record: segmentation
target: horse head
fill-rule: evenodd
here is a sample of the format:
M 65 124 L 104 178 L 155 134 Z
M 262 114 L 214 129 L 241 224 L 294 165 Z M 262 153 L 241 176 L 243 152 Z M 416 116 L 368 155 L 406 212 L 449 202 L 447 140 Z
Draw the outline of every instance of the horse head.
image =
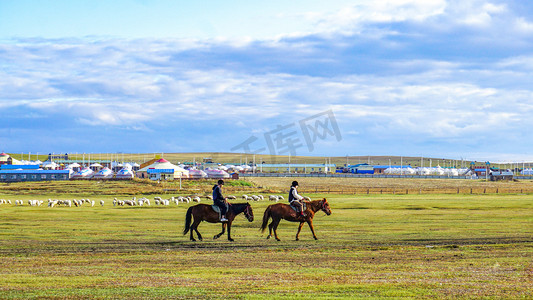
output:
M 331 215 L 331 212 L 329 204 L 326 199 L 327 198 L 322 198 L 324 199 L 320 201 L 321 203 L 321 208 L 320 208 L 324 213 L 325 211 L 326 215 Z
M 248 203 L 246 203 L 246 207 L 244 211 L 245 216 L 248 220 L 249 222 L 253 222 L 254 219 L 253 210 L 250 204 Z

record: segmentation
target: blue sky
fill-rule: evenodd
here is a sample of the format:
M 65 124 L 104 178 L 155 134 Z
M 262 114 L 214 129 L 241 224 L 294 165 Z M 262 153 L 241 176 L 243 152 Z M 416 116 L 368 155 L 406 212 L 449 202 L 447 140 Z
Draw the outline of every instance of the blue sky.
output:
M 533 95 L 533 4 L 523 1 L 474 0 L 302 1 L 0 1 L 0 150 L 17 153 L 79 152 L 243 152 L 242 143 L 250 140 L 249 152 L 321 156 L 370 155 L 393 155 L 500 161 L 532 161 Z M 305 137 L 305 128 L 317 129 L 311 143 Z M 302 122 L 321 115 L 306 128 Z

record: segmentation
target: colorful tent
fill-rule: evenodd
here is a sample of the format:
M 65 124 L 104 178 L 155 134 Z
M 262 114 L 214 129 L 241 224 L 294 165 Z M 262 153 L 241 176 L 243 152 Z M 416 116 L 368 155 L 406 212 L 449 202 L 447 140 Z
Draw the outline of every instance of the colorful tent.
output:
M 148 172 L 146 172 L 150 169 L 170 169 L 174 170 L 174 178 L 188 178 L 190 173 L 186 170 L 178 166 L 171 163 L 167 160 L 163 158 L 162 158 L 147 166 L 137 171 L 138 177 L 143 177 L 143 174 L 147 179 L 148 177 Z

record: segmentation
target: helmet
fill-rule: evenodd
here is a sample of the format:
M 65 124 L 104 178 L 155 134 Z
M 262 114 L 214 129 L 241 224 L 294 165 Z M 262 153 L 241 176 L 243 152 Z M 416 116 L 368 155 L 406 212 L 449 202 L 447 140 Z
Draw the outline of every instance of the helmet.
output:
M 293 181 L 291 186 L 294 187 L 299 185 L 297 181 Z
M 217 184 L 218 183 L 220 185 L 224 185 L 224 182 L 222 179 L 218 180 Z

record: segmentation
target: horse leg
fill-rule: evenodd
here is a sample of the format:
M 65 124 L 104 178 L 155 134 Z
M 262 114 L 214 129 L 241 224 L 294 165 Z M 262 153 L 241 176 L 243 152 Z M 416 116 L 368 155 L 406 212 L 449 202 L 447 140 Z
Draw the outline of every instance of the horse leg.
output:
M 316 240 L 318 240 L 317 236 L 316 236 L 312 222 L 312 219 L 309 219 L 307 222 L 310 228 L 313 235 L 313 238 Z M 302 223 L 301 223 L 302 225 L 304 224 Z
M 299 239 L 299 235 L 304 223 L 305 222 L 300 222 L 299 225 L 296 236 L 296 241 L 300 240 Z
M 275 219 L 274 221 L 273 219 L 272 225 L 271 223 L 274 234 L 274 236 L 277 241 L 281 241 L 280 240 L 277 234 L 277 228 L 279 224 L 281 219 Z
M 235 239 L 231 238 L 231 221 L 227 222 L 228 226 L 227 224 L 228 237 L 228 240 L 233 242 L 234 240 Z
M 190 224 L 190 240 L 192 241 L 196 241 L 196 239 L 194 239 L 193 232 L 196 230 L 194 226 L 195 223 L 194 222 L 191 226 Z
M 198 230 L 198 227 L 200 223 L 200 221 L 196 221 L 196 219 L 193 223 L 193 225 L 191 227 L 191 240 L 195 241 L 194 240 L 194 238 L 192 238 L 192 229 L 194 229 L 194 230 L 197 234 L 198 235 L 198 239 L 201 241 L 203 240 L 202 236 Z
M 272 219 L 272 222 L 268 225 L 269 229 L 269 233 L 267 237 L 267 239 L 270 239 L 272 237 L 272 233 L 273 229 L 274 219 Z
M 213 237 L 215 238 L 213 239 L 217 239 L 224 234 L 226 229 L 226 224 L 228 223 L 222 223 L 222 232 L 221 232 Z

